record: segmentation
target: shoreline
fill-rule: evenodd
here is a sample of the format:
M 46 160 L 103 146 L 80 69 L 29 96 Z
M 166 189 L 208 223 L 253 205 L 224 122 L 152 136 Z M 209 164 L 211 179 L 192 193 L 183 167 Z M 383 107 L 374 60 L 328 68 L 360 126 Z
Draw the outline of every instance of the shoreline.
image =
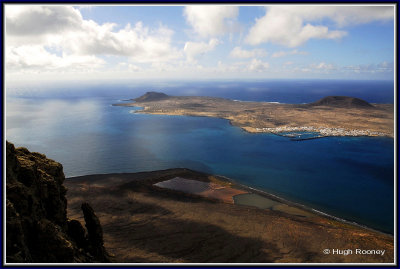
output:
M 394 138 L 393 111 L 393 104 L 371 104 L 361 99 L 344 96 L 329 96 L 312 103 L 300 104 L 289 104 L 261 101 L 242 101 L 216 97 L 198 96 L 171 96 L 157 92 L 148 92 L 142 96 L 125 102 L 113 104 L 117 106 L 135 107 L 141 109 L 130 112 L 143 114 L 164 115 L 201 116 L 219 118 L 228 120 L 231 125 L 238 127 L 249 133 L 267 133 L 280 134 L 286 132 L 297 132 L 301 131 L 318 133 L 317 137 L 348 136 L 358 137 L 362 136 L 375 137 L 387 137 Z
M 176 112 L 175 113 L 163 112 L 150 112 L 145 110 L 145 107 L 141 106 L 113 104 L 113 106 L 124 106 L 142 108 L 139 110 L 132 110 L 128 112 L 134 114 L 158 115 L 177 116 L 200 117 L 204 117 L 217 118 L 221 119 L 228 120 L 229 124 L 233 126 L 238 127 L 248 133 L 255 134 L 261 134 L 265 133 L 278 135 L 284 137 L 288 137 L 280 133 L 285 132 L 315 132 L 319 134 L 319 136 L 310 138 L 300 139 L 295 139 L 292 141 L 299 141 L 323 138 L 328 137 L 385 137 L 394 139 L 394 135 L 380 132 L 376 132 L 368 130 L 349 129 L 341 128 L 322 127 L 308 126 L 292 126 L 270 127 L 266 127 L 262 128 L 246 126 L 241 126 L 232 122 L 232 119 L 211 115 L 195 115 Z
M 249 194 L 257 194 L 265 198 L 278 202 L 287 206 L 299 209 L 307 212 L 317 216 L 323 217 L 343 223 L 349 225 L 375 232 L 385 235 L 393 237 L 394 234 L 377 229 L 361 224 L 357 222 L 341 218 L 324 212 L 297 202 L 294 202 L 274 194 L 249 186 L 243 184 L 231 178 L 221 175 L 209 175 L 214 176 L 221 180 L 232 184 L 231 188 L 239 190 L 243 190 L 249 192 Z M 83 179 L 85 178 L 108 177 L 116 175 L 121 176 L 130 176 L 140 174 L 154 173 L 173 170 L 185 170 L 192 171 L 196 173 L 207 174 L 207 173 L 186 168 L 172 168 L 168 169 L 151 171 L 146 171 L 131 173 L 113 173 L 93 174 L 69 177 L 65 180 Z M 294 216 L 298 216 L 292 213 L 271 209 L 273 211 L 277 212 L 282 212 Z M 234 202 L 232 203 L 236 206 L 242 206 Z M 232 196 L 233 202 L 236 195 Z M 182 193 L 186 193 L 182 191 L 176 191 Z M 252 206 L 250 207 L 257 208 L 256 206 Z M 218 201 L 223 202 L 222 199 Z
M 394 236 L 393 234 L 383 231 L 361 224 L 357 222 L 338 217 L 316 209 L 312 207 L 296 202 L 294 202 L 263 190 L 258 189 L 239 183 L 233 179 L 227 177 L 222 175 L 215 175 L 218 177 L 223 178 L 242 189 L 249 191 L 250 193 L 254 193 L 272 200 L 279 202 L 288 206 L 294 207 L 316 215 L 324 217 L 335 220 L 339 222 L 347 224 L 366 229 L 371 231 L 380 233 L 385 235 Z

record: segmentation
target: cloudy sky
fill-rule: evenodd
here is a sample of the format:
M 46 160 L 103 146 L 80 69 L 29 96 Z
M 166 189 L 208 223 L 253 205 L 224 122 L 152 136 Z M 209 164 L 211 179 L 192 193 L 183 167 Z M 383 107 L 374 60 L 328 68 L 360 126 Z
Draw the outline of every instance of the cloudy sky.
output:
M 180 6 L 77 6 L 5 5 L 5 56 L 6 76 L 7 80 L 36 79 L 165 79 L 204 79 L 208 78 L 231 79 L 272 78 L 369 79 L 393 79 L 394 70 L 394 6 L 308 6 L 304 5 L 244 6 L 202 5 Z

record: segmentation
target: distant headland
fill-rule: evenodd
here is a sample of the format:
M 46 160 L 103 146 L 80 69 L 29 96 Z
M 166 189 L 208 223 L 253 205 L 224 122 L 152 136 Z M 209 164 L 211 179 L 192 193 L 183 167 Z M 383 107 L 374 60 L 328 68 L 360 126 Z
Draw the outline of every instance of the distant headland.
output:
M 232 124 L 252 133 L 270 133 L 281 134 L 297 132 L 309 132 L 318 134 L 313 137 L 340 136 L 381 136 L 394 137 L 394 104 L 372 104 L 359 98 L 343 96 L 329 96 L 308 104 L 285 104 L 266 102 L 246 102 L 214 97 L 190 96 L 172 96 L 159 92 L 148 92 L 138 98 L 132 99 L 133 103 L 114 104 L 120 106 L 130 106 L 143 107 L 143 110 L 134 112 L 139 113 L 173 115 L 201 116 L 214 117 L 228 119 Z

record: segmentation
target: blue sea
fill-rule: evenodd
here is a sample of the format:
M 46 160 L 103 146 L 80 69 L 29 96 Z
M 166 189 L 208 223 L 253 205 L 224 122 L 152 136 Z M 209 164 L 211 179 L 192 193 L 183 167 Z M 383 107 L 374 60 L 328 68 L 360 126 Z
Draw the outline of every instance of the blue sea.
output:
M 135 82 L 131 81 L 53 85 L 8 87 L 6 103 L 6 139 L 18 146 L 24 146 L 33 151 L 41 152 L 62 164 L 67 177 L 92 174 L 148 171 L 180 167 L 226 176 L 242 184 L 257 188 L 337 217 L 390 233 L 394 231 L 394 142 L 393 138 L 355 137 L 331 137 L 302 141 L 292 141 L 288 138 L 269 134 L 251 134 L 231 125 L 223 119 L 200 117 L 147 115 L 132 112 L 132 107 L 110 106 L 123 100 L 137 97 L 148 91 L 159 91 L 174 95 L 216 96 L 246 101 L 262 101 L 288 103 L 301 103 L 312 102 L 328 95 L 344 95 L 357 97 L 373 103 L 394 103 L 393 82 L 381 81 L 290 80 L 267 80 L 263 81 L 201 81 Z

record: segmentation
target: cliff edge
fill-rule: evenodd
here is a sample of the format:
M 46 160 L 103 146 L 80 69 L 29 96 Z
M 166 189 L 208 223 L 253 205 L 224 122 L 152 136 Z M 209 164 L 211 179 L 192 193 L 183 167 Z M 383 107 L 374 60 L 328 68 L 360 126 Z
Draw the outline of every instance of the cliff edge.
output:
M 82 204 L 82 210 L 85 217 L 87 230 L 83 227 L 79 221 L 67 219 L 67 210 L 66 189 L 63 184 L 65 178 L 62 165 L 39 153 L 31 152 L 25 148 L 15 148 L 13 144 L 7 142 L 6 147 L 6 263 L 59 263 L 82 262 L 109 262 L 110 258 L 104 248 L 101 224 L 88 203 Z

